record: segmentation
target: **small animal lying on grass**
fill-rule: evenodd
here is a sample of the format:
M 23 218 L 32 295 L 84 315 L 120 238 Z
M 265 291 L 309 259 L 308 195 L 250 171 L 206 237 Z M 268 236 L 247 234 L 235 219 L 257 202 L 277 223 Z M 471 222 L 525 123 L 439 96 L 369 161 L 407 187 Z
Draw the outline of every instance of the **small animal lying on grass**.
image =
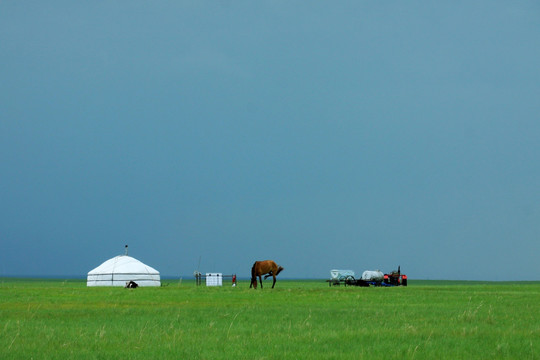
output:
M 128 281 L 130 282 L 126 282 L 126 284 L 125 288 L 137 288 L 139 286 L 136 282 L 132 281 Z

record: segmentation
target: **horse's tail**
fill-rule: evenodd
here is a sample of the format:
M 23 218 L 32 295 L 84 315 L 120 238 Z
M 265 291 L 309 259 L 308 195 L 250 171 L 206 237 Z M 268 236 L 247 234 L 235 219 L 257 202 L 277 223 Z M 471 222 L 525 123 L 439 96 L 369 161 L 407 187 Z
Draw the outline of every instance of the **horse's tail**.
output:
M 282 270 L 283 270 L 285 269 L 281 266 L 278 266 L 278 269 L 275 275 L 277 276 Z

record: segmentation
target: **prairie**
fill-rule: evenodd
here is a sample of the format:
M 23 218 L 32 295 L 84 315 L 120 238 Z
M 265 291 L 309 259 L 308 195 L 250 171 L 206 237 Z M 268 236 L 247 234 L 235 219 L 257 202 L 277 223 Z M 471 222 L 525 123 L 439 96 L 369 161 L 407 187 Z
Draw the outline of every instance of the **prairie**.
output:
M 269 279 L 263 289 L 249 289 L 249 281 L 240 281 L 236 288 L 226 284 L 222 287 L 197 286 L 191 281 L 179 282 L 163 280 L 164 286 L 157 288 L 88 288 L 83 280 L 33 280 L 0 278 L 0 359 L 146 359 L 150 358 L 167 359 L 455 359 L 538 359 L 540 355 L 540 282 L 519 282 L 515 283 L 481 282 L 410 281 L 408 287 L 381 288 L 331 287 L 323 280 L 279 280 L 273 290 Z

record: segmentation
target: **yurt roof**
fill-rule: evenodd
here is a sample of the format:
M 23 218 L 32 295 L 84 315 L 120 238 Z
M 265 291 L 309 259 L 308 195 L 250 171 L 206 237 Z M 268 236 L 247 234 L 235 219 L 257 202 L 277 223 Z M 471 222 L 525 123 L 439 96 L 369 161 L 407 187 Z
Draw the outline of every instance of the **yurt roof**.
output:
M 151 267 L 134 258 L 127 255 L 120 255 L 106 261 L 94 269 L 89 272 L 88 275 L 99 274 L 155 274 L 159 275 L 158 271 Z

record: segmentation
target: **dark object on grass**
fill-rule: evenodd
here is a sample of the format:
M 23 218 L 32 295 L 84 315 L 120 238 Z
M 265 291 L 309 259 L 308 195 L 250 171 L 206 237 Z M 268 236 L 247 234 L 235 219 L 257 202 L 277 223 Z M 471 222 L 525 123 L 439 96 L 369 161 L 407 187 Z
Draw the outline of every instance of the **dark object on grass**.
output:
M 132 281 L 128 281 L 130 282 L 126 282 L 126 284 L 125 288 L 137 288 L 139 286 L 136 282 Z
M 345 284 L 350 286 L 369 287 L 370 285 L 371 284 L 366 281 L 361 279 L 356 279 L 352 278 L 354 279 L 349 279 L 345 280 Z

